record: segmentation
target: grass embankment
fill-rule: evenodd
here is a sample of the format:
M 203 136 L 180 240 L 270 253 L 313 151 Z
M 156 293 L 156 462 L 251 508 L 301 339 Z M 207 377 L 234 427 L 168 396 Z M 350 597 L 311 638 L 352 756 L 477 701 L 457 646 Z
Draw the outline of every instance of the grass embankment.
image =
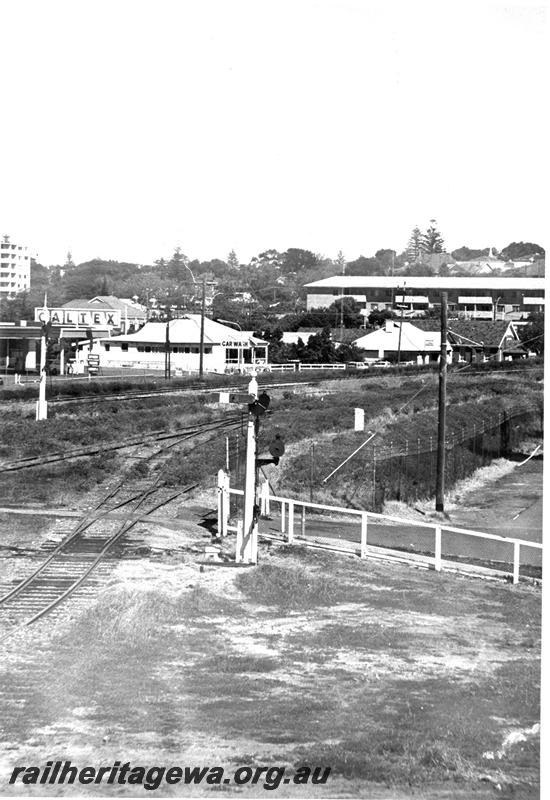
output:
M 435 490 L 437 431 L 437 380 L 403 379 L 384 377 L 377 384 L 365 381 L 358 390 L 303 398 L 297 394 L 285 393 L 283 401 L 275 404 L 275 411 L 263 427 L 264 442 L 269 440 L 269 432 L 278 422 L 291 446 L 277 468 L 270 468 L 269 474 L 278 494 L 299 497 L 308 496 L 313 476 L 314 499 L 319 502 L 336 503 L 380 511 L 387 500 L 415 501 L 432 496 Z M 454 443 L 447 453 L 446 484 L 449 488 L 478 468 L 511 451 L 523 437 L 542 437 L 542 386 L 535 380 L 524 383 L 519 393 L 517 383 L 498 376 L 472 376 L 449 384 L 447 411 L 447 440 Z M 530 406 L 535 411 L 529 415 L 514 418 L 503 436 L 498 426 L 481 434 L 482 425 L 496 424 L 499 412 L 511 413 Z M 376 437 L 324 485 L 321 481 L 348 457 L 375 430 Z M 365 408 L 365 432 L 352 431 L 354 407 Z M 315 445 L 313 460 L 311 449 L 312 441 Z M 423 390 L 409 403 L 417 390 Z
M 175 397 L 143 398 L 122 404 L 114 402 L 90 407 L 50 407 L 48 419 L 38 423 L 32 418 L 28 420 L 15 411 L 5 413 L 0 436 L 0 459 L 10 462 L 26 457 L 47 455 L 88 446 L 101 446 L 161 430 L 175 431 L 211 419 L 215 412 L 199 397 Z M 70 493 L 81 494 L 122 469 L 123 459 L 111 450 L 91 457 L 57 463 L 20 472 L 6 472 L 2 474 L 3 502 L 41 501 L 63 502 Z
M 396 463 L 379 462 L 372 473 L 373 450 L 368 448 L 320 492 L 320 481 L 364 440 L 365 434 L 351 431 L 354 406 L 366 409 L 366 427 L 380 430 L 375 447 L 407 438 L 413 441 L 436 437 L 437 376 L 433 374 L 392 376 L 379 374 L 348 380 L 331 375 L 329 380 L 318 381 L 316 386 L 273 392 L 272 412 L 261 420 L 260 451 L 265 452 L 274 426 L 282 429 L 289 447 L 279 467 L 272 472 L 278 490 L 298 497 L 309 493 L 310 443 L 317 440 L 313 477 L 316 499 L 379 509 L 386 499 L 417 500 L 433 491 L 435 458 L 415 457 Z M 106 401 L 99 406 L 50 406 L 49 420 L 35 423 L 34 408 L 29 405 L 26 418 L 8 404 L 0 437 L 0 458 L 7 460 L 62 451 L 82 445 L 107 443 L 165 428 L 174 430 L 219 414 L 220 419 L 229 412 L 227 407 L 216 410 L 211 398 L 196 395 L 143 398 L 122 403 Z M 492 374 L 448 381 L 449 427 L 456 425 L 457 430 L 482 414 L 523 402 L 538 402 L 543 393 L 534 373 L 526 372 L 520 399 L 516 382 L 505 375 Z M 53 500 L 67 492 L 67 486 L 79 493 L 121 469 L 121 458 L 106 454 L 87 461 L 69 462 L 33 471 L 31 481 L 17 473 L 3 475 L 6 500 Z M 204 445 L 189 444 L 180 452 L 175 452 L 165 469 L 167 483 L 176 484 L 205 479 L 212 486 L 217 469 L 225 463 L 226 437 L 220 433 Z M 454 452 L 448 466 L 448 486 L 501 452 L 485 440 L 480 448 L 467 445 Z M 231 466 L 235 474 L 237 448 L 242 456 L 245 440 L 240 432 L 230 435 Z M 218 376 L 227 381 L 235 376 Z M 417 390 L 420 394 L 409 402 Z
M 491 797 L 498 783 L 503 796 L 536 797 L 538 758 L 539 676 L 540 599 L 538 590 L 417 572 L 402 566 L 375 565 L 294 548 L 263 556 L 261 567 L 237 575 L 232 571 L 208 571 L 201 575 L 191 567 L 143 566 L 142 577 L 114 586 L 86 614 L 70 622 L 44 653 L 36 636 L 33 690 L 25 709 L 7 725 L 6 740 L 20 742 L 16 763 L 37 763 L 78 753 L 81 763 L 109 763 L 121 755 L 135 763 L 252 765 L 327 765 L 333 770 L 325 791 L 327 796 L 409 797 L 410 791 L 425 799 Z M 18 667 L 6 666 L 1 680 L 18 685 Z M 509 733 L 520 732 L 513 744 L 506 744 Z

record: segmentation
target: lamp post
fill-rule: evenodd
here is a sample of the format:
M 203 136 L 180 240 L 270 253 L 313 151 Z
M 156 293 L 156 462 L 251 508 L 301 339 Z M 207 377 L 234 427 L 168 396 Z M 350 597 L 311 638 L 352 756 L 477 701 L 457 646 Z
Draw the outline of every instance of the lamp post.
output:
M 238 370 L 240 375 L 242 368 L 242 337 L 241 340 L 241 346 L 238 350 Z M 219 318 L 218 321 L 227 324 L 237 326 L 242 335 L 242 328 L 239 323 L 234 322 L 226 320 Z

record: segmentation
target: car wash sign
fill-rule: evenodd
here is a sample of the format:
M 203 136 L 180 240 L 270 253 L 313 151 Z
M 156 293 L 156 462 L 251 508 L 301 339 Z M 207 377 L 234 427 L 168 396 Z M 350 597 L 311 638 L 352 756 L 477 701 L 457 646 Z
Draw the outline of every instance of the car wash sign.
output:
M 69 326 L 92 328 L 103 328 L 120 327 L 121 321 L 121 313 L 119 310 L 66 308 L 47 308 L 41 307 L 35 309 L 35 321 L 44 323 L 49 321 L 52 325 Z

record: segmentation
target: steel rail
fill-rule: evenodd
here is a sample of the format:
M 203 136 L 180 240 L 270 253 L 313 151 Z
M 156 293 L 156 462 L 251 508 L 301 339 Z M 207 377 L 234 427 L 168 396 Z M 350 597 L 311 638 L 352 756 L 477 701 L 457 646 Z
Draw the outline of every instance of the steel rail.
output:
M 61 542 L 40 565 L 38 568 L 25 579 L 6 594 L 0 597 L 0 605 L 8 601 L 17 595 L 33 582 L 36 577 L 45 569 L 52 560 L 56 557 L 71 543 L 81 534 L 93 525 L 94 523 L 127 504 L 140 497 L 142 493 L 133 496 L 95 515 L 87 517 L 79 522 L 76 528 L 70 533 L 68 537 Z M 94 510 L 97 510 L 121 488 L 119 486 L 115 491 L 111 493 L 98 504 Z M 150 494 L 160 487 L 153 487 L 148 493 Z
M 77 589 L 104 558 L 106 554 L 113 545 L 141 521 L 143 517 L 151 514 L 159 508 L 165 505 L 181 495 L 191 491 L 199 484 L 192 484 L 155 504 L 137 519 L 125 521 L 119 529 L 106 540 L 102 548 L 93 561 L 77 579 L 58 597 L 32 616 L 15 625 L 0 638 L 1 642 L 13 635 L 15 631 L 30 625 L 50 612 Z M 133 511 L 134 513 L 150 495 L 160 487 L 155 487 L 147 490 L 141 495 Z M 27 585 L 33 581 L 27 581 Z
M 238 417 L 228 417 L 223 420 L 209 421 L 196 428 L 184 429 L 177 432 L 168 432 L 164 430 L 149 434 L 142 438 L 102 445 L 88 448 L 55 453 L 43 458 L 32 456 L 24 458 L 10 464 L 0 466 L 0 472 L 11 472 L 45 465 L 75 458 L 82 458 L 106 452 L 133 447 L 143 444 L 148 444 L 169 439 L 185 439 L 223 426 L 230 422 L 236 421 Z
M 130 530 L 140 522 L 142 518 L 138 518 L 124 523 L 119 531 L 112 535 L 107 541 L 92 563 L 79 578 L 58 597 L 47 606 L 32 617 L 20 624 L 20 626 L 28 626 L 44 616 L 51 611 L 78 588 L 104 557 L 110 548 Z M 149 515 L 164 505 L 170 502 L 179 496 L 187 493 L 199 484 L 194 484 L 187 487 L 183 490 L 177 492 L 161 502 L 157 503 L 145 512 L 143 516 Z M 155 489 L 147 492 L 137 505 L 136 510 L 141 504 Z

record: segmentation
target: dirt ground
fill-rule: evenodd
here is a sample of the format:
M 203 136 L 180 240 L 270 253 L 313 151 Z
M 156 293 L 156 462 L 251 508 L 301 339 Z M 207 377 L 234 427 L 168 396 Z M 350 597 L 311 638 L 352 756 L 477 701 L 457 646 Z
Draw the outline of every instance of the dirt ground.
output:
M 203 545 L 209 540 L 205 529 L 183 517 L 168 527 L 153 525 L 135 532 L 136 541 L 151 548 L 148 556 L 119 561 L 93 606 L 77 613 L 68 605 L 53 625 L 44 621 L 5 644 L 0 684 L 3 713 L 0 753 L 2 795 L 147 795 L 142 786 L 10 786 L 5 782 L 14 767 L 68 759 L 79 765 L 110 765 L 117 759 L 141 765 L 223 765 L 228 774 L 239 765 L 285 766 L 291 775 L 301 764 L 332 767 L 326 786 L 279 785 L 278 796 L 402 798 L 538 797 L 540 589 L 417 571 L 407 566 L 375 564 L 335 555 L 287 548 L 263 548 L 258 569 L 201 565 Z M 262 795 L 266 790 L 257 786 L 162 786 L 154 792 L 160 796 L 206 794 L 217 789 L 233 794 Z

